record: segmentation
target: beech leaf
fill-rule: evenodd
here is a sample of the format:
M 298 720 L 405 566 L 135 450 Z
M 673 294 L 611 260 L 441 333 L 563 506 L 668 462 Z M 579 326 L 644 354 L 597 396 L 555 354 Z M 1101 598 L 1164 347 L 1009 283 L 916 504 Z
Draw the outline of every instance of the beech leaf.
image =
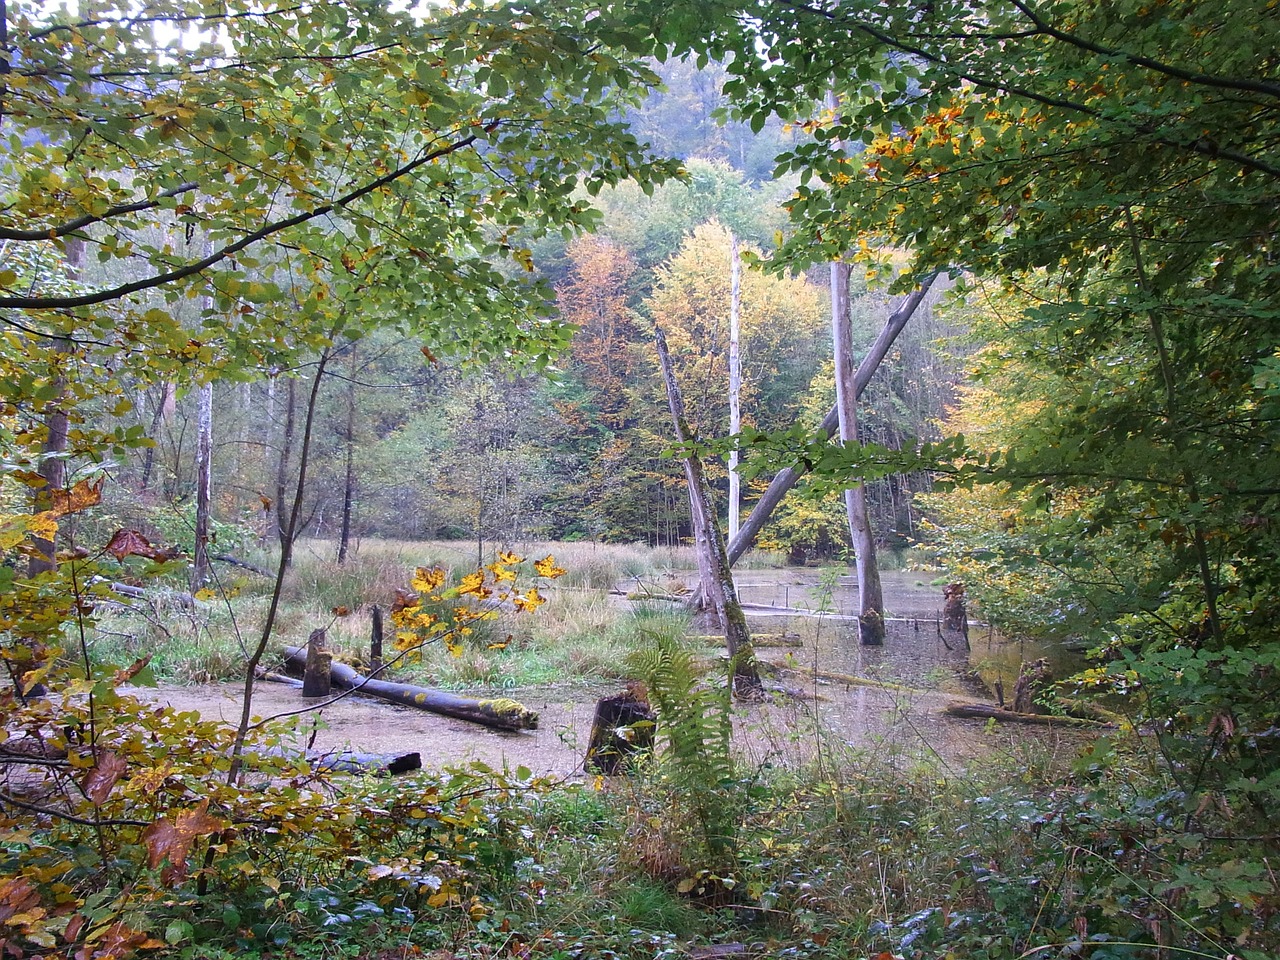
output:
M 96 764 L 86 775 L 82 787 L 85 794 L 95 806 L 100 805 L 106 800 L 114 786 L 127 769 L 127 762 L 113 752 L 107 751 L 101 753 Z

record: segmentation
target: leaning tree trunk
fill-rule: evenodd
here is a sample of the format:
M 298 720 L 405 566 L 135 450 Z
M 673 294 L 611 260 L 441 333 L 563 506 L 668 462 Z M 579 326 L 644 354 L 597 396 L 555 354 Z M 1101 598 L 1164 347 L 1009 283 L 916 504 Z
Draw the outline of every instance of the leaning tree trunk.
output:
M 738 599 L 722 535 L 713 510 L 710 492 L 699 456 L 689 448 L 682 462 L 688 488 L 698 556 L 701 590 L 709 599 L 724 633 L 732 671 L 732 685 L 736 695 L 746 697 L 758 696 L 764 690 L 750 645 L 750 636 L 745 617 Z M 686 419 L 683 399 L 676 380 L 663 331 L 657 329 L 655 337 L 658 354 L 677 438 L 682 444 L 692 443 L 696 438 Z
M 883 643 L 885 632 L 883 609 L 883 593 L 879 573 L 873 532 L 867 510 L 864 484 L 858 482 L 845 490 L 846 509 L 855 553 L 859 596 L 859 632 L 861 642 L 866 645 L 878 645 Z M 852 331 L 850 319 L 849 282 L 850 269 L 848 263 L 836 262 L 831 265 L 832 322 L 839 434 L 841 441 L 848 443 L 859 443 L 857 412 L 857 391 L 854 378 Z
M 727 550 L 729 563 L 736 563 L 750 546 L 786 494 L 806 472 L 801 466 L 786 467 L 776 475 L 728 545 Z M 855 396 L 861 396 L 895 340 L 919 307 L 937 276 L 930 276 L 891 313 L 884 327 L 856 372 L 853 381 Z M 839 420 L 839 406 L 833 406 L 816 431 L 817 439 L 827 439 L 836 433 Z

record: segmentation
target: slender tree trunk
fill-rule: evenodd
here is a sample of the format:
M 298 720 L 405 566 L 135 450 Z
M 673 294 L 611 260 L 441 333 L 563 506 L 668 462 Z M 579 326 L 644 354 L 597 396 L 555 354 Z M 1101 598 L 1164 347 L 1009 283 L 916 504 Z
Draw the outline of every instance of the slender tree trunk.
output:
M 160 394 L 152 419 L 148 435 L 153 443 L 146 448 L 140 485 L 140 492 L 145 492 L 149 490 L 155 463 L 155 452 L 159 445 L 159 434 L 169 414 L 173 399 L 173 386 L 168 380 L 160 383 Z
M 688 488 L 700 576 L 700 590 L 707 596 L 724 631 L 732 673 L 732 685 L 736 695 L 746 697 L 758 696 L 764 690 L 752 652 L 745 616 L 738 599 L 723 539 L 713 508 L 709 488 L 697 453 L 689 452 L 684 458 L 683 465 Z M 656 343 L 670 408 L 678 441 L 687 443 L 697 439 L 687 423 L 683 399 L 676 381 L 664 335 L 660 329 L 656 331 Z
M 740 306 L 740 255 L 738 238 L 731 231 L 729 372 L 729 395 L 730 435 L 737 435 L 741 430 L 741 403 Z M 736 536 L 740 527 L 741 481 L 739 470 L 739 452 L 735 450 L 729 454 L 729 490 L 728 535 L 730 539 Z
M 209 543 L 210 539 L 210 511 L 213 445 L 212 441 L 213 397 L 212 384 L 203 384 L 200 389 L 198 397 L 196 468 L 196 496 L 195 541 L 191 586 L 193 592 L 203 588 L 209 580 L 210 572 Z
M 286 412 L 284 429 L 278 452 L 275 485 L 275 524 L 277 537 L 282 549 L 282 556 L 289 555 L 285 548 L 292 545 L 286 542 L 293 532 L 294 525 L 291 511 L 287 512 L 285 503 L 286 487 L 294 437 L 296 413 L 296 379 L 289 376 L 286 388 Z
M 69 338 L 57 337 L 52 340 L 53 354 L 59 369 L 52 383 L 54 396 L 45 416 L 46 435 L 42 448 L 38 472 L 45 483 L 35 492 L 33 512 L 40 513 L 51 508 L 55 491 L 66 488 L 66 456 L 69 434 L 69 417 L 64 404 L 67 382 L 60 370 L 66 358 L 72 351 L 73 345 Z M 31 576 L 56 570 L 56 539 L 32 537 L 33 550 L 29 560 L 28 571 Z M 70 237 L 65 242 L 65 255 L 68 279 L 74 282 L 79 279 L 84 253 L 84 241 L 78 238 Z
M 355 375 L 357 371 L 358 349 L 353 342 L 351 349 L 349 375 L 347 383 L 347 412 L 345 432 L 345 467 L 343 505 L 340 538 L 337 560 L 339 564 L 345 563 L 348 554 L 351 531 L 355 481 L 354 464 L 354 435 L 356 406 L 355 387 Z
M 864 484 L 858 483 L 845 490 L 846 509 L 855 553 L 859 596 L 860 639 L 863 644 L 876 645 L 884 643 L 883 594 L 878 568 L 873 532 L 868 514 Z M 858 443 L 857 396 L 854 373 L 849 291 L 849 264 L 835 261 L 831 266 L 832 321 L 839 434 L 841 442 Z
M 936 274 L 929 277 L 892 312 L 876 341 L 860 365 L 853 379 L 854 392 L 858 397 L 862 394 L 891 346 L 925 297 L 936 278 Z M 802 467 L 786 467 L 776 475 L 762 497 L 756 503 L 737 534 L 728 545 L 729 563 L 736 563 L 748 548 L 786 494 L 806 472 Z M 838 427 L 839 405 L 832 407 L 814 435 L 823 439 L 831 437 Z

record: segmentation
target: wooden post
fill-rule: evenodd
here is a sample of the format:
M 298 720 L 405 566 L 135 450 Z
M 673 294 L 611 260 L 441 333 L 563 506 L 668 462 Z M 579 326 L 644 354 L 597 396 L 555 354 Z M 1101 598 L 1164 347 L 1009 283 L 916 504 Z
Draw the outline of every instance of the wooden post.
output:
M 305 698 L 317 698 L 329 696 L 331 691 L 331 679 L 332 653 L 326 649 L 326 631 L 322 628 L 312 632 L 308 640 L 302 694 Z
M 370 648 L 369 671 L 370 676 L 377 677 L 383 669 L 383 641 L 384 637 L 382 612 L 379 606 L 374 605 L 372 609 L 372 628 Z

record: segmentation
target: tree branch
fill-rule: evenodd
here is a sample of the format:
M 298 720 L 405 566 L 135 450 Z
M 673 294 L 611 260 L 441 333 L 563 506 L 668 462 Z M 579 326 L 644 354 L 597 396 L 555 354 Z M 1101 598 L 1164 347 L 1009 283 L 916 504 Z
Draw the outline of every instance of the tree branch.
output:
M 277 233 L 326 215 L 406 176 L 436 159 L 459 151 L 476 142 L 478 135 L 472 134 L 455 142 L 428 153 L 356 189 L 333 201 L 292 217 L 270 223 L 200 260 L 177 269 L 86 295 L 62 297 L 0 297 L 0 308 L 38 309 L 65 309 L 100 304 L 196 275 L 260 241 Z M 492 130 L 493 124 L 485 129 Z
M 1043 18 L 1025 0 L 1009 0 L 1013 5 L 1026 16 L 1041 33 L 1061 42 L 1105 57 L 1121 59 L 1180 80 L 1221 89 L 1255 93 L 1280 98 L 1280 84 L 1245 78 L 1221 77 L 1185 69 L 1141 55 L 1114 48 L 1109 48 L 1069 33 L 1056 27 Z
M 59 238 L 94 224 L 125 214 L 143 211 L 157 207 L 161 200 L 169 198 L 197 189 L 199 184 L 193 182 L 187 182 L 157 194 L 154 199 L 116 206 L 109 209 L 101 215 L 86 215 L 56 227 L 21 230 L 0 227 L 0 240 L 19 241 L 39 241 Z

